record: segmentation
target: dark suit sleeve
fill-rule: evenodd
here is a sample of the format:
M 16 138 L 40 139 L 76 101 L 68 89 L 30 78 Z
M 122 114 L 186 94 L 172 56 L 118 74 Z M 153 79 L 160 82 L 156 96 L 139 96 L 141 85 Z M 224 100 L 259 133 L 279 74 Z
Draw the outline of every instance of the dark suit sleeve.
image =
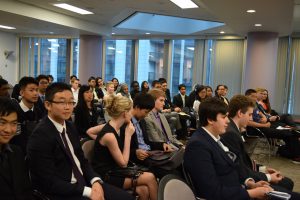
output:
M 182 101 L 180 96 L 179 95 L 175 95 L 173 98 L 173 103 L 174 107 L 182 107 Z
M 53 136 L 55 132 L 49 134 L 44 130 L 50 131 L 52 130 L 47 130 L 47 127 L 38 127 L 33 133 L 29 141 L 27 150 L 30 170 L 32 176 L 32 180 L 35 187 L 41 189 L 41 191 L 45 191 L 50 194 L 63 195 L 82 195 L 84 188 L 70 183 L 70 176 L 68 180 L 68 176 L 66 173 L 66 177 L 59 177 L 58 174 L 56 165 L 60 164 L 55 162 L 60 157 L 65 160 L 65 155 L 61 153 L 61 148 Z M 64 170 L 71 174 L 71 172 L 67 165 L 64 168 Z
M 219 160 L 214 158 L 214 155 L 212 151 L 204 145 L 198 142 L 191 142 L 186 150 L 184 160 L 185 167 L 191 176 L 196 192 L 196 194 L 203 198 L 213 200 L 229 200 L 236 199 L 245 200 L 250 198 L 246 190 L 239 185 L 231 186 L 226 186 L 222 184 L 215 168 L 218 167 L 220 168 L 225 167 L 229 167 L 227 166 Z M 231 185 L 230 180 L 225 180 L 228 181 L 228 185 Z

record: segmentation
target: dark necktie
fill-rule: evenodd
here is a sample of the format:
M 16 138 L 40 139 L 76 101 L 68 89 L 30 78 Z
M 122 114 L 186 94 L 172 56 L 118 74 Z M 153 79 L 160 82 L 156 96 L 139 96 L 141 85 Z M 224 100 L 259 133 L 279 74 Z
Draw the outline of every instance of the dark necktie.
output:
M 76 164 L 74 159 L 70 150 L 70 148 L 67 142 L 65 134 L 65 129 L 63 129 L 62 134 L 61 132 L 63 142 L 65 145 L 66 154 L 67 154 L 71 162 L 72 166 L 72 170 L 75 178 L 76 178 L 78 185 L 82 186 L 82 187 L 86 186 L 86 182 L 82 174 L 79 170 L 77 165 Z
M 31 110 L 29 110 L 25 112 L 26 117 L 25 121 L 34 121 L 35 119 L 34 112 Z

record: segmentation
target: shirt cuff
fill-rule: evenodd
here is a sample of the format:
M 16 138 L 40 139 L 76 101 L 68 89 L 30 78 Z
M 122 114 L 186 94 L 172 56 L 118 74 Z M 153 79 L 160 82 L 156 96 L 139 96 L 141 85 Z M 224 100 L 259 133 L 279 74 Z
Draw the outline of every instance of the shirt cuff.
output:
M 270 182 L 271 182 L 271 175 L 269 174 L 265 174 L 267 178 L 267 181 Z
M 247 178 L 244 183 L 245 186 L 247 186 L 247 182 L 251 180 L 251 181 L 255 182 L 256 181 L 252 178 Z
M 82 196 L 89 198 L 91 197 L 92 189 L 90 187 L 86 187 L 85 185 Z
M 102 179 L 98 177 L 94 177 L 90 182 L 90 183 L 92 186 L 94 182 L 98 181 L 102 184 L 103 183 Z

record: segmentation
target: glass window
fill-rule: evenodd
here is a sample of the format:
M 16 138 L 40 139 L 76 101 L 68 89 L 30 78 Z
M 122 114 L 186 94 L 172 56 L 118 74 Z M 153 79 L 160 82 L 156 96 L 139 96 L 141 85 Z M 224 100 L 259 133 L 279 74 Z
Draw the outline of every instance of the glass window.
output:
M 194 67 L 194 56 L 195 44 L 194 40 L 173 40 L 172 49 L 173 47 L 172 56 L 172 61 L 171 70 L 172 74 L 171 79 L 171 89 L 170 87 L 172 97 L 178 93 L 178 85 L 181 84 L 185 84 L 186 86 L 186 91 L 187 95 L 191 92 L 192 88 L 193 69 Z
M 106 81 L 110 81 L 114 77 L 118 79 L 120 83 L 124 83 L 124 82 L 130 85 L 131 81 L 132 61 L 133 51 L 132 53 L 133 44 L 132 40 L 106 40 L 106 45 L 105 66 L 105 79 Z
M 65 82 L 66 78 L 66 39 L 48 39 L 42 38 L 40 43 L 41 45 L 40 49 L 41 53 L 40 58 L 40 74 L 44 74 L 46 75 L 51 74 L 54 78 L 55 81 L 61 82 Z
M 148 81 L 149 85 L 154 80 L 156 80 L 162 77 L 167 78 L 167 66 L 164 66 L 163 57 L 164 59 L 164 40 L 139 40 L 138 64 L 138 80 L 140 84 L 143 81 Z
M 79 41 L 81 40 L 77 39 L 74 39 L 72 40 L 73 44 L 73 70 L 71 74 L 72 75 L 76 75 L 78 78 L 78 74 L 79 58 L 79 44 L 80 46 Z

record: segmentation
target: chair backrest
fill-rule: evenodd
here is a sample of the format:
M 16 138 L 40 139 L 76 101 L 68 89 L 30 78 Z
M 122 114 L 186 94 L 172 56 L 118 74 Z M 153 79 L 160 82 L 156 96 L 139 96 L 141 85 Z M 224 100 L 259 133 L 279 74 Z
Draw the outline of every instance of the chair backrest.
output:
M 173 174 L 168 174 L 161 179 L 159 183 L 158 196 L 158 200 L 194 200 L 196 199 L 194 194 L 190 187 L 178 176 Z
M 85 158 L 90 162 L 88 163 L 91 163 L 93 155 L 93 150 L 95 141 L 93 140 L 89 140 L 85 141 L 82 145 L 82 149 L 84 153 Z

